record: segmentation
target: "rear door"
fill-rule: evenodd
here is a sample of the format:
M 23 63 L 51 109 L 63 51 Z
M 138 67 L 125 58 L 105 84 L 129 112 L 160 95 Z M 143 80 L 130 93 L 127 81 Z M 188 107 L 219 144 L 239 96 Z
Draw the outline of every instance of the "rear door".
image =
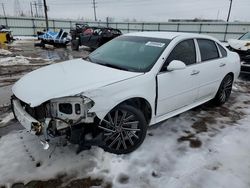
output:
M 199 101 L 205 100 L 213 97 L 217 91 L 222 80 L 223 76 L 223 69 L 224 69 L 226 65 L 223 58 L 221 58 L 221 53 L 219 50 L 215 41 L 207 39 L 196 39 L 199 53 L 199 61 L 197 65 L 197 69 L 199 72 L 198 76 L 197 74 L 198 79 L 197 80 L 196 85 L 198 85 L 198 95 L 196 100 Z
M 161 116 L 178 109 L 193 103 L 197 95 L 197 88 L 195 88 L 196 78 L 197 80 L 196 74 L 194 71 L 197 62 L 196 51 L 194 41 L 193 39 L 189 39 L 181 42 L 175 46 L 175 47 L 167 58 L 167 59 L 159 74 L 157 76 L 158 88 L 157 111 L 157 116 Z M 167 67 L 172 60 L 179 60 L 185 63 L 187 67 L 182 70 L 168 71 Z

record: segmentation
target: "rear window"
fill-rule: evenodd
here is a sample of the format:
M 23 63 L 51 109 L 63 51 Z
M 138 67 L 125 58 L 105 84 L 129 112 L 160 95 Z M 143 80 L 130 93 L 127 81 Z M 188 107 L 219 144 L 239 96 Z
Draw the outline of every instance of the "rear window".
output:
M 227 56 L 227 52 L 221 45 L 217 43 L 217 44 L 222 55 L 222 57 L 226 57 Z
M 201 60 L 204 61 L 210 60 L 214 59 L 219 58 L 219 55 L 217 47 L 214 41 L 206 39 L 197 39 L 200 50 L 201 56 Z

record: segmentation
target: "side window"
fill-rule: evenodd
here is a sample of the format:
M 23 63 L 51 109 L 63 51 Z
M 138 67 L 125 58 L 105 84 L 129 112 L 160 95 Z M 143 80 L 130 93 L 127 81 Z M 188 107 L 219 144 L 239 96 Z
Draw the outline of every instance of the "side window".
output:
M 222 55 L 222 57 L 226 57 L 227 56 L 227 52 L 221 45 L 217 43 L 217 44 Z
M 219 55 L 217 47 L 214 41 L 206 39 L 197 39 L 200 50 L 201 56 L 201 60 L 204 61 L 210 60 L 214 59 L 219 58 Z
M 183 41 L 176 45 L 176 46 L 172 51 L 168 57 L 164 65 L 165 70 L 166 68 L 172 60 L 178 60 L 183 62 L 187 65 L 190 65 L 196 63 L 196 54 L 195 45 L 193 39 L 191 39 Z

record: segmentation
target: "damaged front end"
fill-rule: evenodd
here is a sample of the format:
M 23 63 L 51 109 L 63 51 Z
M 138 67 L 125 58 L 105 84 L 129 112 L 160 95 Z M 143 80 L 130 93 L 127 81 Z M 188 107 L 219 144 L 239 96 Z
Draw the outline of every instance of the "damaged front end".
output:
M 241 74 L 244 74 L 249 75 L 250 73 L 250 33 L 246 33 L 246 34 L 242 36 L 239 40 L 233 39 L 229 40 L 228 43 L 228 49 L 234 52 L 238 53 L 239 57 L 240 55 L 241 63 Z
M 230 39 L 228 42 L 229 47 L 228 45 L 229 50 L 233 51 L 238 53 L 241 59 L 241 61 L 245 61 L 249 62 L 250 60 L 250 39 L 248 40 L 242 40 Z
M 91 127 L 91 133 L 96 135 L 98 132 L 97 122 L 98 118 L 97 118 L 95 113 L 88 111 L 94 106 L 94 102 L 90 99 L 86 97 L 78 96 L 70 97 L 66 97 L 55 99 L 50 100 L 36 107 L 30 107 L 30 105 L 24 102 L 13 96 L 11 100 L 12 102 L 12 108 L 16 119 L 31 133 L 39 136 L 44 147 L 46 150 L 48 147 L 48 143 L 50 139 L 56 137 L 65 135 L 67 139 L 71 142 L 75 144 L 81 144 L 85 141 L 83 139 L 85 135 L 89 133 L 89 127 Z

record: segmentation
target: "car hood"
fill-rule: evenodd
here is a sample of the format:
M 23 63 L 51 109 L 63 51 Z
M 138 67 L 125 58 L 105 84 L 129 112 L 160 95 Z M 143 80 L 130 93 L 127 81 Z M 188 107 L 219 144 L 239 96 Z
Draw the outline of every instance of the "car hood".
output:
M 144 74 L 142 73 L 138 73 L 125 71 L 112 68 L 100 65 L 86 61 L 82 59 L 76 59 L 64 62 L 51 65 L 38 69 L 29 73 L 16 82 L 12 88 L 13 94 L 18 98 L 33 107 L 37 106 L 50 99 L 64 97 L 68 96 L 72 96 L 89 91 L 131 78 Z
M 246 51 L 250 49 L 250 40 L 244 40 L 230 39 L 229 41 L 228 39 L 228 43 L 233 49 L 238 50 Z

